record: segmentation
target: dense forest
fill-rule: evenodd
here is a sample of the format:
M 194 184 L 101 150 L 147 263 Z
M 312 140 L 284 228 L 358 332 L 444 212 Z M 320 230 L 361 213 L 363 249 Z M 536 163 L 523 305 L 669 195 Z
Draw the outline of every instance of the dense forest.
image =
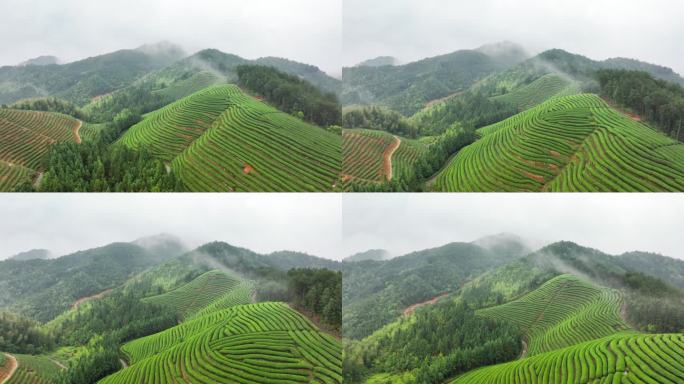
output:
M 45 98 L 27 99 L 12 104 L 9 108 L 25 110 L 30 110 L 52 112 L 66 114 L 81 120 L 88 120 L 89 118 L 87 114 L 83 112 L 81 108 L 70 102 L 52 97 Z M 4 104 L 3 107 L 7 107 Z
M 298 268 L 289 270 L 287 274 L 288 278 L 288 290 L 291 296 L 291 300 L 296 308 L 300 308 L 313 313 L 320 317 L 323 322 L 333 326 L 338 330 L 341 328 L 342 314 L 342 273 L 324 269 L 320 269 Z
M 266 101 L 281 110 L 290 113 L 322 127 L 333 125 L 339 125 L 341 111 L 336 94 L 323 92 L 310 83 L 295 76 L 281 72 L 274 68 L 256 65 L 241 65 L 236 68 L 240 85 L 264 97 Z
M 28 354 L 36 354 L 45 352 L 51 350 L 55 344 L 55 338 L 53 334 L 43 329 L 38 322 L 15 313 L 9 312 L 0 312 L 0 351 Z
M 107 124 L 90 140 L 85 140 L 80 144 L 69 142 L 57 143 L 50 147 L 46 168 L 41 182 L 37 188 L 31 183 L 20 185 L 17 190 L 23 192 L 29 191 L 52 192 L 156 192 L 183 191 L 182 184 L 173 171 L 144 148 L 133 150 L 121 145 L 115 145 L 114 141 L 129 127 L 141 120 L 141 116 L 125 108 L 114 117 L 113 122 Z
M 393 372 L 416 371 L 413 382 L 422 384 L 435 383 L 443 383 L 446 379 L 478 367 L 513 360 L 520 354 L 522 337 L 518 329 L 514 325 L 489 319 L 475 315 L 474 309 L 464 302 L 455 303 L 451 300 L 445 300 L 424 311 L 419 310 L 408 320 L 402 320 L 388 331 L 363 342 L 350 342 L 346 344 L 343 365 L 345 381 L 358 382 L 364 377 L 373 372 Z
M 402 115 L 398 113 L 383 107 L 373 106 L 368 107 L 353 109 L 343 114 L 342 119 L 342 126 L 345 128 L 362 128 L 379 130 L 410 138 L 415 138 L 423 134 L 416 125 L 412 124 L 409 120 Z
M 601 87 L 601 94 L 614 101 L 631 109 L 642 118 L 653 124 L 669 136 L 684 141 L 684 131 L 682 127 L 684 123 L 684 88 L 680 85 L 657 79 L 645 72 L 622 70 L 602 70 L 597 72 L 597 78 Z

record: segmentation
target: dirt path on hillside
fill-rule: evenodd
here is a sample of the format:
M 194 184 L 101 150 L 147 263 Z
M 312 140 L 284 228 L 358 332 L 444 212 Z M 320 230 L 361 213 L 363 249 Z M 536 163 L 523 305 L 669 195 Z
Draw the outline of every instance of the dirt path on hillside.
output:
M 106 290 L 101 292 L 97 294 L 77 299 L 77 300 L 72 304 L 71 309 L 77 308 L 76 307 L 83 303 L 91 300 L 98 299 L 102 297 L 112 291 L 112 289 L 108 289 Z
M 75 137 L 76 143 L 81 144 L 82 142 L 79 132 L 83 124 L 84 123 L 80 120 L 78 120 L 78 124 L 77 126 L 73 128 L 73 133 Z
M 43 172 L 39 172 L 38 175 L 35 180 L 33 185 L 35 189 L 39 188 L 39 187 L 42 182 L 44 175 L 44 173 Z
M 0 384 L 6 383 L 12 376 L 15 372 L 18 367 L 18 363 L 15 357 L 9 354 L 5 353 L 7 361 L 6 365 L 1 368 L 0 373 Z
M 450 293 L 445 293 L 434 297 L 430 299 L 419 303 L 413 304 L 404 309 L 403 314 L 405 316 L 407 316 L 413 313 L 417 308 L 428 305 L 431 305 L 435 303 L 440 299 L 448 295 Z
M 121 364 L 124 369 L 129 367 L 126 361 L 125 360 L 120 358 L 119 360 Z
M 392 161 L 391 157 L 401 144 L 401 140 L 398 136 L 394 136 L 394 142 L 389 146 L 385 150 L 383 154 L 383 169 L 388 181 L 392 180 Z
M 49 360 L 59 367 L 64 370 L 68 369 L 65 365 L 58 361 L 52 358 L 48 358 Z

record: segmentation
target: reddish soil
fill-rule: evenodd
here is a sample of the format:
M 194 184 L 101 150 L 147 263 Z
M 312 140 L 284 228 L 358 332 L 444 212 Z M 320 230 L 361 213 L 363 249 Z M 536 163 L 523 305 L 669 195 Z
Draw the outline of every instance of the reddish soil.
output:
M 602 99 L 607 103 L 613 108 L 619 111 L 623 114 L 627 116 L 634 121 L 641 122 L 642 118 L 638 115 L 634 113 L 620 107 L 611 100 L 606 98 Z
M 389 146 L 385 150 L 383 154 L 383 170 L 386 177 L 388 181 L 392 179 L 392 165 L 391 158 L 394 152 L 400 147 L 401 141 L 397 136 L 394 136 L 394 142 Z
M 418 308 L 427 305 L 431 305 L 435 303 L 440 299 L 448 295 L 448 293 L 444 293 L 444 294 L 439 295 L 432 298 L 423 302 L 413 304 L 408 307 L 403 311 L 403 316 L 407 316 L 411 314 Z
M 98 299 L 102 297 L 112 291 L 112 289 L 108 289 L 104 291 L 94 295 L 81 298 L 78 299 L 73 303 L 71 308 L 73 309 L 83 303 L 91 300 Z
M 351 180 L 353 177 L 353 176 L 346 174 L 342 174 L 341 176 L 341 180 L 344 182 Z
M 559 157 L 562 155 L 559 152 L 551 150 L 549 150 L 549 154 L 555 157 Z
M 83 124 L 83 122 L 79 120 L 77 125 L 73 128 L 73 132 L 75 139 L 76 143 L 81 144 L 82 141 L 80 136 L 79 132 Z
M 545 183 L 545 180 L 543 176 L 538 175 L 528 172 L 524 171 L 526 172 L 523 172 L 526 176 L 537 181 L 541 183 Z
M 14 356 L 9 354 L 5 354 L 6 362 L 4 366 L 0 367 L 0 384 L 3 384 L 10 380 L 10 379 L 15 372 L 18 366 L 18 364 Z
M 250 165 L 246 163 L 243 166 L 243 172 L 244 174 L 248 174 L 254 171 L 253 167 Z

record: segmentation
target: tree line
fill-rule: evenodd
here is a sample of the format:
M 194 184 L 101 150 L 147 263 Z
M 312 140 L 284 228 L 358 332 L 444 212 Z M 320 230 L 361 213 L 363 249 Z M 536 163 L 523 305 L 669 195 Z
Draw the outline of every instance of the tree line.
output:
M 266 101 L 281 110 L 323 127 L 340 124 L 341 108 L 336 95 L 333 93 L 321 91 L 310 83 L 298 77 L 281 72 L 272 67 L 253 65 L 240 65 L 236 69 L 240 85 L 264 97 Z
M 680 85 L 657 79 L 645 72 L 624 70 L 599 70 L 596 74 L 600 87 L 601 95 L 627 107 L 669 136 L 681 141 L 684 137 L 684 88 Z

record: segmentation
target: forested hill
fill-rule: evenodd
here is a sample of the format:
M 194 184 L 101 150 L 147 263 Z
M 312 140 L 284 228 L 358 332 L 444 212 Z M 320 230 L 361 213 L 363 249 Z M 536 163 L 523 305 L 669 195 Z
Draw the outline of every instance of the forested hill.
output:
M 416 252 L 384 261 L 369 260 L 365 261 L 343 263 L 344 284 L 343 289 L 343 299 L 344 333 L 347 338 L 362 338 L 398 317 L 406 307 L 425 301 L 444 293 L 457 291 L 462 284 L 491 268 L 503 265 L 527 253 L 527 248 L 512 242 L 508 253 L 504 251 L 503 246 L 492 251 L 472 243 L 453 243 L 440 247 Z
M 48 321 L 67 309 L 78 299 L 97 294 L 124 283 L 133 274 L 178 255 L 178 253 L 167 252 L 157 253 L 151 248 L 147 249 L 131 243 L 115 243 L 102 247 L 78 252 L 54 259 L 42 260 L 38 259 L 25 261 L 9 260 L 0 262 L 0 307 L 18 312 L 39 321 Z
M 495 51 L 486 49 L 472 50 L 463 50 L 410 63 L 405 65 L 372 67 L 364 66 L 343 69 L 343 89 L 341 99 L 344 105 L 367 104 L 384 105 L 405 115 L 411 115 L 424 107 L 426 103 L 467 89 L 477 81 L 490 74 L 504 70 L 526 58 L 521 48 L 515 45 L 506 45 Z
M 171 45 L 160 45 L 158 49 L 151 49 L 153 46 L 144 46 L 137 49 L 126 49 L 61 65 L 55 64 L 44 65 L 8 66 L 0 68 L 0 104 L 9 104 L 21 99 L 48 96 L 53 96 L 73 102 L 80 105 L 86 104 L 91 98 L 108 93 L 131 84 L 140 77 L 154 70 L 162 68 L 184 57 L 184 52 L 178 47 Z

